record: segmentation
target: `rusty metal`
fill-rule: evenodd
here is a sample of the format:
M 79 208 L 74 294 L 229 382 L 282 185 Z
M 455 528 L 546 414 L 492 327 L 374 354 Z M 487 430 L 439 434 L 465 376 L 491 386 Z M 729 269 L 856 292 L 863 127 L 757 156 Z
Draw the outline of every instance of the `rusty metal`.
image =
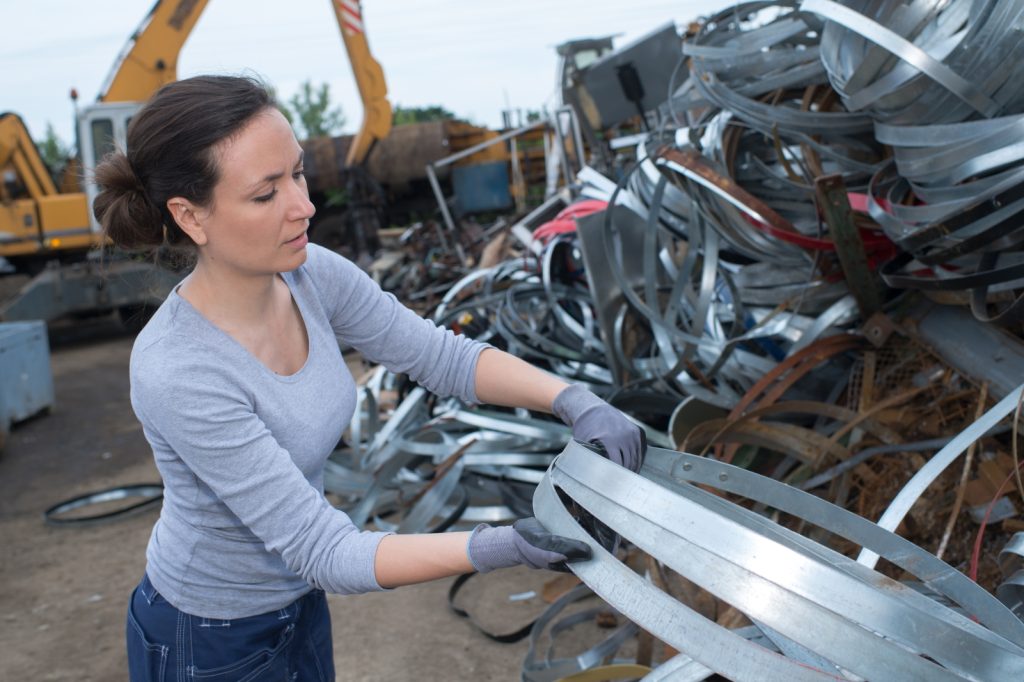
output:
M 797 234 L 793 226 L 768 205 L 739 186 L 732 178 L 717 171 L 708 159 L 693 149 L 679 149 L 664 147 L 659 149 L 656 157 L 665 161 L 669 166 L 717 193 L 754 220 L 765 231 L 775 237 L 788 236 Z
M 841 175 L 834 174 L 817 178 L 815 183 L 820 207 L 828 224 L 845 277 L 856 300 L 863 319 L 867 319 L 879 311 L 882 305 L 880 281 L 870 268 L 867 253 L 859 231 L 856 226 L 847 196 L 847 190 Z

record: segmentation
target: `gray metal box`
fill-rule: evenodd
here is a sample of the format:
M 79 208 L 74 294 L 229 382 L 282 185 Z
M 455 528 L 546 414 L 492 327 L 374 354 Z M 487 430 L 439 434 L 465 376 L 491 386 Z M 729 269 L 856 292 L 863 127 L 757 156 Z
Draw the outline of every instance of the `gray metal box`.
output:
M 42 321 L 0 323 L 0 449 L 2 449 L 11 424 L 29 417 L 41 411 L 52 407 L 54 403 L 54 390 L 46 326 Z
M 605 55 L 586 67 L 582 76 L 583 85 L 595 105 L 600 121 L 590 120 L 592 126 L 603 129 L 616 125 L 638 114 L 636 105 L 627 99 L 618 79 L 617 69 L 630 64 L 637 71 L 644 93 L 641 105 L 644 111 L 651 111 L 667 100 L 672 76 L 682 57 L 682 40 L 673 22 L 669 22 L 614 52 Z M 685 78 L 686 69 L 678 76 L 674 85 L 678 86 Z

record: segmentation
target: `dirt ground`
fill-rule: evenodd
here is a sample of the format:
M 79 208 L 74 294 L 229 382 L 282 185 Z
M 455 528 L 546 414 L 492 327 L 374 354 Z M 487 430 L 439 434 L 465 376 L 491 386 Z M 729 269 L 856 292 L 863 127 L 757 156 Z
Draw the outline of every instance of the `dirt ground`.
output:
M 16 425 L 0 458 L 0 539 L 0 680 L 48 680 L 109 681 L 127 679 L 124 633 L 126 599 L 144 571 L 144 551 L 157 511 L 151 510 L 100 525 L 56 527 L 43 523 L 43 509 L 72 496 L 113 486 L 159 481 L 150 452 L 129 405 L 127 364 L 133 339 L 111 319 L 79 323 L 51 331 L 52 361 L 57 403 L 52 412 Z M 385 593 L 352 597 L 330 596 L 338 680 L 517 680 L 527 643 L 499 644 L 490 641 L 448 610 L 446 599 L 450 579 Z M 516 569 L 480 577 L 469 584 L 459 601 L 479 610 L 481 620 L 495 628 L 514 630 L 543 610 L 541 599 L 510 600 L 508 596 L 539 589 L 554 574 Z

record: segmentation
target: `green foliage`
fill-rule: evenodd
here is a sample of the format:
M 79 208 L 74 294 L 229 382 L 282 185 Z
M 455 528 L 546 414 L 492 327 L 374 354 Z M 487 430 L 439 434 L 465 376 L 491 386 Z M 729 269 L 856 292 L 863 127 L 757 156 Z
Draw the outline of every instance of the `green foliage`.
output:
M 348 193 L 345 189 L 337 188 L 327 188 L 324 192 L 326 198 L 324 206 L 328 208 L 344 206 L 348 203 L 349 199 Z
M 393 125 L 402 125 L 406 124 L 432 121 L 452 119 L 456 118 L 454 113 L 439 105 L 434 105 L 423 107 L 404 107 L 400 105 L 396 105 L 393 110 Z
M 57 175 L 66 165 L 71 153 L 70 147 L 61 140 L 57 135 L 52 123 L 47 122 L 45 139 L 36 142 L 38 148 L 44 162 L 47 166 L 52 174 Z
M 314 88 L 310 80 L 305 80 L 300 87 L 300 91 L 289 100 L 291 107 L 297 118 L 305 137 L 329 136 L 338 133 L 345 124 L 346 119 L 340 106 L 332 108 L 330 104 L 329 87 L 327 83 L 321 84 L 319 88 Z

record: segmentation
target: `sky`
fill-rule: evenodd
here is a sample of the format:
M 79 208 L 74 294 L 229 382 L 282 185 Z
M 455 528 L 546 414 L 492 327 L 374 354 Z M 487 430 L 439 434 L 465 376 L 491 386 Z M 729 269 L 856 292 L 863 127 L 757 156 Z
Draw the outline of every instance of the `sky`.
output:
M 371 50 L 383 67 L 392 105 L 423 106 L 438 104 L 478 124 L 500 128 L 503 108 L 536 109 L 555 104 L 556 45 L 570 39 L 615 35 L 618 47 L 671 20 L 681 25 L 730 3 L 721 1 L 605 0 L 363 0 L 363 15 Z M 123 45 L 152 7 L 152 0 L 0 0 L 3 39 L 0 43 L 0 112 L 11 111 L 21 115 L 34 138 L 42 139 L 49 122 L 65 142 L 73 141 L 73 109 L 68 92 L 76 87 L 81 105 L 94 102 Z M 305 79 L 329 85 L 332 101 L 341 105 L 348 120 L 346 132 L 354 132 L 361 119 L 361 106 L 330 0 L 211 0 L 179 55 L 178 78 L 204 73 L 257 73 L 272 84 L 286 101 Z

